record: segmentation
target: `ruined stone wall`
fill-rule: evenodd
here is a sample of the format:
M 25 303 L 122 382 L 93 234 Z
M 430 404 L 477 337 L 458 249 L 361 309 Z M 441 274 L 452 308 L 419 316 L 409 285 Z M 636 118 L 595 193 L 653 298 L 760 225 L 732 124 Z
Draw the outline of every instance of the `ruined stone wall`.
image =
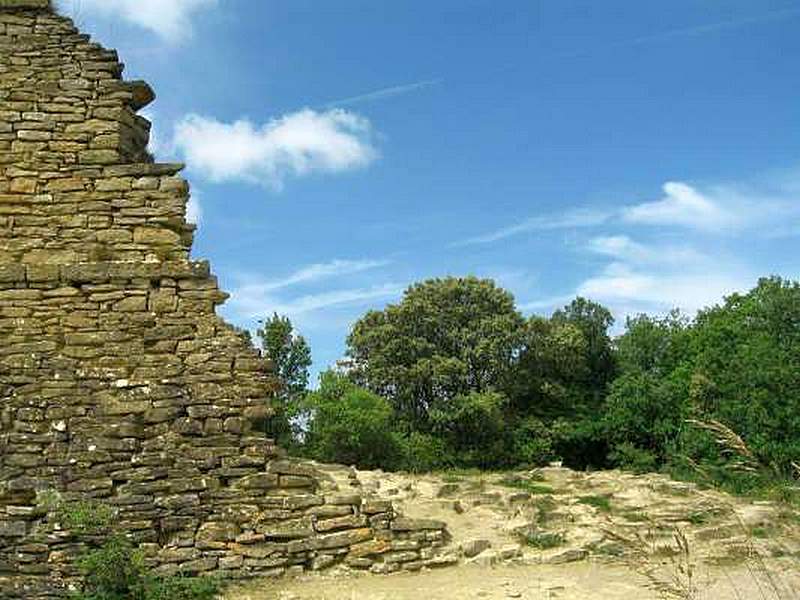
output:
M 264 415 L 271 383 L 267 366 L 246 337 L 216 316 L 215 307 L 226 299 L 206 263 L 189 260 L 194 227 L 184 221 L 189 187 L 177 174 L 182 165 L 154 164 L 146 150 L 150 124 L 136 113 L 154 98 L 148 85 L 124 80 L 116 53 L 103 49 L 50 9 L 46 0 L 0 0 L 0 598 L 47 598 L 75 573 L 74 560 L 91 541 L 61 527 L 40 501 L 53 490 L 67 499 L 94 497 L 116 509 L 115 526 L 140 544 L 151 563 L 163 570 L 243 576 L 284 573 L 287 569 L 320 568 L 341 560 L 354 567 L 384 570 L 419 567 L 432 558 L 444 535 L 439 524 L 412 521 L 396 516 L 388 504 L 372 502 L 338 486 L 318 468 L 283 459 L 268 439 L 251 430 L 253 420 Z

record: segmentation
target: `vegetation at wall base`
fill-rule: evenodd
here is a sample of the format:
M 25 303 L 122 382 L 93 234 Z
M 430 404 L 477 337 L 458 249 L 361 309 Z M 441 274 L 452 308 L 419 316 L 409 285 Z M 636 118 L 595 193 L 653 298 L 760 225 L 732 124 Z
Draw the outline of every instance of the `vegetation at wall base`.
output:
M 147 567 L 143 556 L 128 539 L 121 535 L 111 535 L 100 547 L 89 551 L 79 559 L 78 566 L 83 576 L 82 590 L 71 595 L 69 600 L 213 600 L 221 588 L 215 579 L 200 577 L 162 576 L 151 573 Z

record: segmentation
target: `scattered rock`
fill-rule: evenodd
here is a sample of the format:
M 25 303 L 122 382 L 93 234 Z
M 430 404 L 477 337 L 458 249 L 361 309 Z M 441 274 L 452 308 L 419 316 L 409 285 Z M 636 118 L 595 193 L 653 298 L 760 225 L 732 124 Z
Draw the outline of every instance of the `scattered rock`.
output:
M 545 558 L 544 562 L 548 564 L 563 564 L 580 561 L 587 559 L 588 553 L 585 549 L 569 549 L 564 551 L 563 551 Z
M 490 541 L 485 539 L 473 539 L 463 543 L 461 546 L 461 551 L 466 558 L 472 558 L 480 554 L 491 547 L 492 545 Z

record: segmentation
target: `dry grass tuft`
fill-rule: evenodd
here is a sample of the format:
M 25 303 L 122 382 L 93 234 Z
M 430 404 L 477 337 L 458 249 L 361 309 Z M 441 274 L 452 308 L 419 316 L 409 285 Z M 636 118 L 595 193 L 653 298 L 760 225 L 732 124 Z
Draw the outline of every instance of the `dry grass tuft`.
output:
M 732 467 L 747 472 L 758 472 L 762 467 L 759 461 L 741 437 L 727 425 L 715 420 L 704 421 L 692 419 L 688 419 L 687 422 L 712 434 L 722 453 L 734 459 Z

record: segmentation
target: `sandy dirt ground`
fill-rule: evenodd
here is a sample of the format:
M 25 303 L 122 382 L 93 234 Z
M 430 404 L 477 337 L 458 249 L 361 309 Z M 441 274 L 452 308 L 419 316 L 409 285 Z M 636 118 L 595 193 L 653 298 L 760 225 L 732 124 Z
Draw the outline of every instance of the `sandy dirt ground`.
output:
M 410 516 L 446 521 L 451 538 L 440 551 L 453 566 L 416 573 L 377 575 L 340 568 L 272 581 L 257 581 L 229 590 L 224 600 L 425 600 L 526 598 L 540 600 L 693 598 L 699 600 L 800 600 L 800 518 L 784 506 L 767 502 L 750 502 L 656 475 L 637 476 L 617 471 L 580 473 L 556 467 L 510 474 L 453 473 L 421 476 L 343 469 L 329 471 L 340 487 L 357 488 L 362 495 L 391 499 L 398 511 Z
M 645 578 L 623 567 L 588 562 L 561 566 L 507 566 L 488 568 L 475 565 L 460 566 L 415 574 L 371 575 L 314 575 L 293 580 L 255 583 L 232 591 L 228 598 L 242 600 L 441 600 L 472 599 L 503 600 L 517 598 L 531 600 L 654 600 L 664 597 L 648 587 Z M 694 598 L 698 600 L 793 600 L 800 597 L 800 580 L 796 574 L 783 573 L 779 582 L 780 592 L 775 593 L 768 582 L 755 577 L 745 570 L 736 569 L 728 572 L 719 571 L 709 580 L 710 573 L 700 574 Z

